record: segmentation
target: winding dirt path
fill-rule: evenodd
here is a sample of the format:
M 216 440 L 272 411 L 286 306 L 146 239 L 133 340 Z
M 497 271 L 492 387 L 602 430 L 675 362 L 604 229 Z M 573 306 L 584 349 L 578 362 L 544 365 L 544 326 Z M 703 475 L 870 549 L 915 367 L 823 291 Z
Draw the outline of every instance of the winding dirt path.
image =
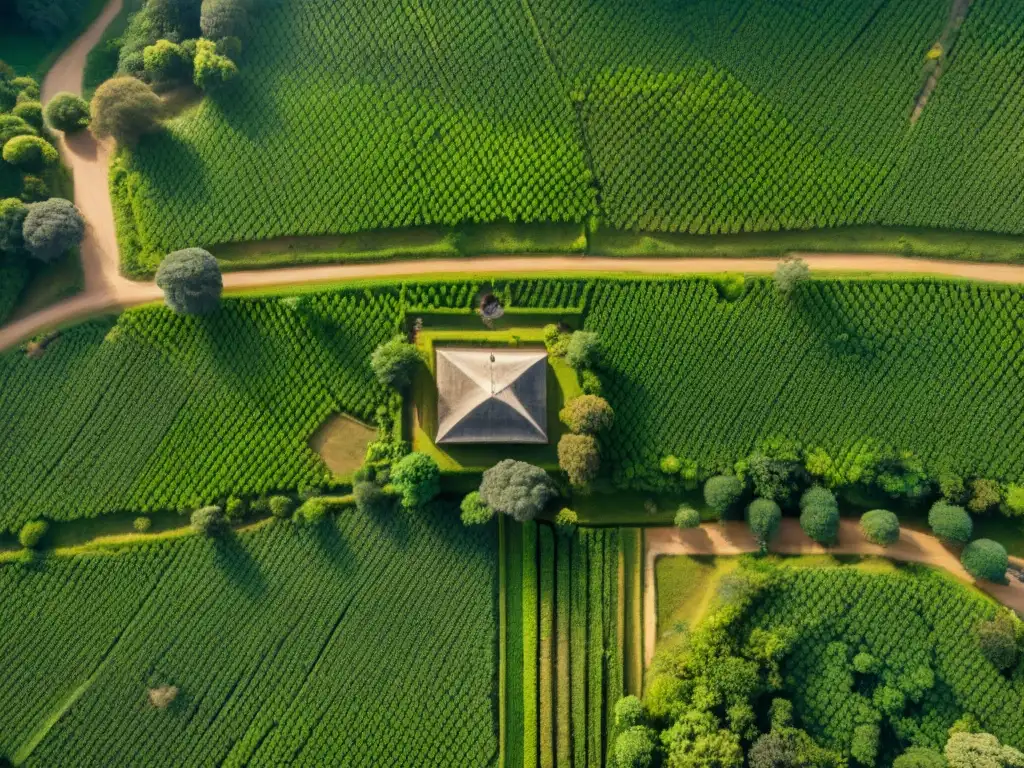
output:
M 944 570 L 965 583 L 974 584 L 1003 604 L 1020 613 L 1024 613 L 1024 583 L 1012 579 L 1005 585 L 974 581 L 961 564 L 958 556 L 933 536 L 913 529 L 901 528 L 900 541 L 892 547 L 884 548 L 867 542 L 860 533 L 857 521 L 849 519 L 841 520 L 839 544 L 825 549 L 804 534 L 797 519 L 787 518 L 782 520 L 780 528 L 770 547 L 773 553 L 795 555 L 825 554 L 844 555 L 874 555 L 901 561 L 921 563 Z M 654 655 L 657 637 L 657 601 L 655 571 L 656 558 L 665 555 L 738 555 L 757 551 L 758 547 L 746 523 L 736 521 L 706 525 L 684 532 L 675 527 L 645 528 L 644 599 L 644 654 L 645 666 L 649 664 Z

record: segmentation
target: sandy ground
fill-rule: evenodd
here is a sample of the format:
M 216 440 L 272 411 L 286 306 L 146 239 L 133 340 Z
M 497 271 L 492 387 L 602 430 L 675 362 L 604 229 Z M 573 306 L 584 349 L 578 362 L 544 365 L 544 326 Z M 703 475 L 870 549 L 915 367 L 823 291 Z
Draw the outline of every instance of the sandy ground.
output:
M 932 535 L 902 527 L 900 541 L 892 547 L 884 548 L 867 542 L 863 537 L 855 520 L 842 520 L 838 545 L 828 548 L 816 544 L 804 534 L 797 519 L 783 519 L 778 533 L 771 543 L 770 551 L 780 554 L 794 554 L 877 555 L 900 561 L 916 562 L 943 569 L 965 583 L 975 584 L 1003 604 L 1020 613 L 1024 613 L 1024 584 L 1012 579 L 1005 585 L 977 582 L 964 570 L 957 555 Z M 758 546 L 744 521 L 703 525 L 699 528 L 684 532 L 675 527 L 651 528 L 645 530 L 644 599 L 645 667 L 654 656 L 657 635 L 657 602 L 655 572 L 655 561 L 661 555 L 736 555 L 758 551 Z

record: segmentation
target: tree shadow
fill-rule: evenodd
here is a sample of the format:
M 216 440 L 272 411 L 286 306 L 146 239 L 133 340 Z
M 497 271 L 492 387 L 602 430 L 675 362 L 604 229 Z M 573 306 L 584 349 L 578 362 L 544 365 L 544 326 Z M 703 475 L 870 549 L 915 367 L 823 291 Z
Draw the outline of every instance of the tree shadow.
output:
M 214 561 L 218 568 L 237 589 L 251 599 L 257 599 L 265 593 L 267 586 L 267 581 L 257 562 L 232 531 L 213 539 Z

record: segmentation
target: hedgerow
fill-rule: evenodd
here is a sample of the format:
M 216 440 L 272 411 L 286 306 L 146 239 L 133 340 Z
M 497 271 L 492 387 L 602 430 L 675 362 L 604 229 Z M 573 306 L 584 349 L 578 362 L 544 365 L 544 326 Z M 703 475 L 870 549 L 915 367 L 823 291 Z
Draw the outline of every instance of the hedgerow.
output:
M 0 568 L 1 652 L 11 665 L 0 684 L 0 708 L 5 714 L 0 753 L 23 763 L 32 737 L 74 693 L 74 705 L 55 721 L 32 751 L 28 764 L 102 766 L 128 748 L 137 764 L 191 765 L 224 763 L 375 766 L 390 764 L 437 766 L 494 764 L 498 746 L 494 719 L 497 667 L 495 648 L 497 560 L 496 525 L 463 528 L 453 507 L 445 506 L 375 517 L 349 512 L 312 529 L 277 521 L 261 530 L 215 541 L 199 536 L 134 547 L 115 556 L 55 557 Z M 174 687 L 179 693 L 166 709 L 159 709 L 147 692 Z

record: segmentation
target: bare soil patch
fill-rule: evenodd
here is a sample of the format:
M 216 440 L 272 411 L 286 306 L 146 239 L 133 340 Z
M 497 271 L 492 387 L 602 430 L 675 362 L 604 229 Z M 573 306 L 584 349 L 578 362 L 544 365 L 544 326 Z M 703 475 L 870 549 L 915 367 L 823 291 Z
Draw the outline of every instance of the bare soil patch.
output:
M 361 466 L 368 446 L 377 436 L 377 429 L 362 423 L 345 414 L 334 414 L 314 434 L 310 441 L 310 448 L 320 455 L 326 465 L 334 475 L 341 477 L 349 475 Z

